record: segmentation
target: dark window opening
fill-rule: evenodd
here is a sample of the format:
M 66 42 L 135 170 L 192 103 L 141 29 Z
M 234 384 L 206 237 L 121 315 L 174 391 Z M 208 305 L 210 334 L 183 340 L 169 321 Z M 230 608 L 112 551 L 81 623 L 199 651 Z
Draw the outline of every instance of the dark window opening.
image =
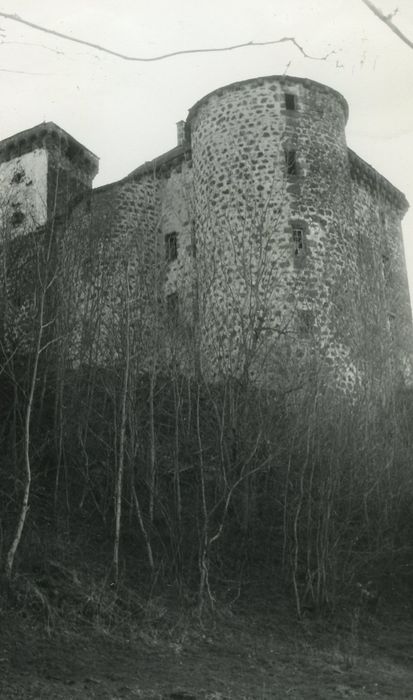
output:
M 24 172 L 22 171 L 17 171 L 13 174 L 12 181 L 11 179 L 12 184 L 17 184 L 21 182 L 23 180 L 24 176 Z
M 287 175 L 289 176 L 293 176 L 297 175 L 297 170 L 296 151 L 294 150 L 287 150 L 286 153 L 286 159 Z
M 294 255 L 299 256 L 304 253 L 304 232 L 302 228 L 294 227 L 292 237 L 293 235 Z
M 384 278 L 387 283 L 391 280 L 391 271 L 390 260 L 389 255 L 383 253 L 382 258 L 382 269 Z
M 308 336 L 312 331 L 314 327 L 314 314 L 312 310 L 306 309 L 302 309 L 298 311 L 298 329 L 301 334 Z
M 285 96 L 285 106 L 287 110 L 296 110 L 296 97 L 294 94 L 286 93 Z
M 178 253 L 177 233 L 173 232 L 165 235 L 165 251 L 166 261 L 170 262 L 178 258 Z
M 11 218 L 11 222 L 13 226 L 17 226 L 23 223 L 25 216 L 22 211 L 17 210 L 12 214 Z
M 173 292 L 166 296 L 166 306 L 168 315 L 172 320 L 176 320 L 178 315 L 179 300 L 177 292 Z
M 69 144 L 66 149 L 66 155 L 67 159 L 72 163 L 80 152 L 78 148 L 74 145 L 73 144 Z

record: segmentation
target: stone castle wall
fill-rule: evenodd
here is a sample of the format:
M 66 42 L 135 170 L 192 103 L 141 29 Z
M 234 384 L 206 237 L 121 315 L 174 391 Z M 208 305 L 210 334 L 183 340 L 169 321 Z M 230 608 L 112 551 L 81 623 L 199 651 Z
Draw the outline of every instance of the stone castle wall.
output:
M 355 256 L 351 185 L 345 135 L 346 105 L 339 95 L 313 83 L 279 78 L 268 78 L 234 85 L 206 97 L 191 110 L 189 118 L 193 166 L 193 174 L 201 250 L 206 271 L 213 268 L 216 273 L 212 288 L 208 293 L 208 304 L 206 326 L 227 337 L 234 329 L 245 336 L 244 341 L 252 351 L 253 337 L 259 335 L 273 343 L 278 334 L 281 345 L 287 336 L 287 345 L 302 355 L 310 341 L 322 346 L 325 360 L 351 368 L 349 335 L 345 327 L 354 324 L 354 317 L 348 318 L 349 304 L 335 302 L 336 293 L 354 295 L 358 282 Z M 294 248 L 293 227 L 302 229 L 303 247 L 298 253 Z M 287 161 L 289 151 L 295 155 L 295 172 L 289 174 Z M 286 95 L 294 96 L 294 109 L 286 109 Z M 275 332 L 267 333 L 265 327 Z
M 142 166 L 120 181 L 90 192 L 87 185 L 95 164 L 89 152 L 83 154 L 76 141 L 71 152 L 49 149 L 48 202 L 59 171 L 59 156 L 65 176 L 64 199 L 76 194 L 77 199 L 59 230 L 60 257 L 65 261 L 61 276 L 62 295 L 71 300 L 65 316 L 75 313 L 77 320 L 71 327 L 70 354 L 97 362 L 115 361 L 123 356 L 125 324 L 132 328 L 134 343 L 141 348 L 142 366 L 151 361 L 166 365 L 174 356 L 188 372 L 200 367 L 208 377 L 249 374 L 266 382 L 283 380 L 287 386 L 317 377 L 349 391 L 374 382 L 380 391 L 386 376 L 389 388 L 397 377 L 409 375 L 413 342 L 410 305 L 400 223 L 407 204 L 402 194 L 346 147 L 345 128 L 348 112 L 346 101 L 335 91 L 309 80 L 273 76 L 230 85 L 202 98 L 189 112 L 183 141 L 172 151 Z
M 43 149 L 37 148 L 33 151 L 22 155 L 5 162 L 0 162 L 0 210 L 2 237 L 12 239 L 23 234 L 27 231 L 45 224 L 47 219 L 47 182 L 48 160 L 47 152 Z

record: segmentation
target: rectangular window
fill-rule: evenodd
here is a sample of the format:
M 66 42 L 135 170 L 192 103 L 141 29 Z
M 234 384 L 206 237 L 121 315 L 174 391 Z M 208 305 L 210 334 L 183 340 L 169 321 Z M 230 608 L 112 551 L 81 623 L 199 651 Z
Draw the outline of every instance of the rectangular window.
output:
M 297 174 L 296 150 L 287 150 L 286 153 L 286 159 L 287 175 L 290 176 L 296 176 Z
M 390 259 L 388 254 L 383 254 L 382 257 L 382 268 L 384 280 L 387 282 L 390 282 L 391 272 Z
M 172 232 L 165 235 L 165 256 L 167 261 L 170 262 L 177 259 L 178 255 L 177 232 Z
M 286 93 L 285 96 L 285 106 L 287 110 L 292 110 L 290 111 L 296 110 L 296 97 L 295 95 L 290 93 Z
M 292 234 L 293 238 L 294 254 L 296 256 L 301 256 L 304 252 L 304 232 L 302 228 L 294 227 Z
M 315 320 L 313 311 L 306 309 L 298 310 L 298 332 L 304 336 L 308 336 L 313 332 Z

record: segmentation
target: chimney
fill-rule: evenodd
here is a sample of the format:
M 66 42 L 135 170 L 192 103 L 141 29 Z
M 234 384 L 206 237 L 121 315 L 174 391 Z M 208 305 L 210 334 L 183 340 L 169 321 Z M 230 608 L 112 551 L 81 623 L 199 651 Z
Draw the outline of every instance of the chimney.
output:
M 176 123 L 177 128 L 177 144 L 178 146 L 183 145 L 183 144 L 185 140 L 185 121 L 183 120 L 181 120 Z

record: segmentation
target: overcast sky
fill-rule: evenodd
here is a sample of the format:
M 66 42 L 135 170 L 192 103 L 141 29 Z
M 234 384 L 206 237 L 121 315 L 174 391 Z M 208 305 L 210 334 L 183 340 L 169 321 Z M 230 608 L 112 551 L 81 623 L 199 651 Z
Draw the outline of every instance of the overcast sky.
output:
M 126 54 L 148 57 L 183 49 L 225 46 L 251 41 L 266 41 L 293 35 L 309 55 L 322 56 L 334 51 L 326 61 L 306 59 L 290 44 L 245 48 L 231 52 L 196 54 L 147 63 L 132 63 L 42 33 L 0 17 L 0 139 L 45 120 L 55 121 L 100 157 L 100 173 L 95 182 L 99 185 L 119 178 L 141 164 L 176 145 L 176 121 L 186 118 L 188 109 L 206 93 L 222 85 L 256 76 L 285 73 L 313 79 L 329 85 L 342 93 L 349 103 L 350 115 L 347 131 L 348 145 L 403 191 L 413 205 L 413 50 L 404 44 L 358 0 L 163 0 L 0 0 L 0 12 L 16 14 L 27 20 Z M 413 0 L 374 0 L 386 15 L 399 8 L 393 21 L 413 40 Z M 413 290 L 413 211 L 404 220 L 405 245 L 411 285 Z

